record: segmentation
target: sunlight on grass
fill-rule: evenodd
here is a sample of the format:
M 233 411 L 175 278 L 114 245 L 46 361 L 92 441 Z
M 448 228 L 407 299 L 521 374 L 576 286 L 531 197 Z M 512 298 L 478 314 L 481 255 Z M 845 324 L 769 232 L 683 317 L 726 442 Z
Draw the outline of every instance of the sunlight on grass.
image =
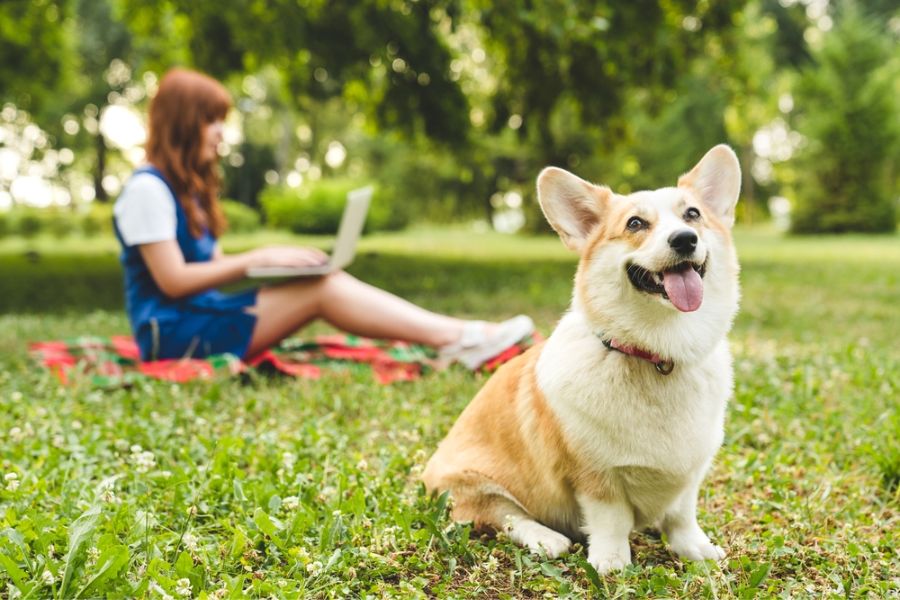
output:
M 651 531 L 631 536 L 634 564 L 621 572 L 597 578 L 586 565 L 584 548 L 553 562 L 526 552 L 503 539 L 487 539 L 449 521 L 444 504 L 424 497 L 417 477 L 431 452 L 484 380 L 455 368 L 404 384 L 379 386 L 365 375 L 348 372 L 316 381 L 275 378 L 224 379 L 180 385 L 148 381 L 127 389 L 97 390 L 83 380 L 64 387 L 26 358 L 25 342 L 84 334 L 109 335 L 128 331 L 121 309 L 0 314 L 0 465 L 0 595 L 43 597 L 344 597 L 674 597 L 678 598 L 887 597 L 900 593 L 897 533 L 900 529 L 897 438 L 900 349 L 897 345 L 898 238 L 782 238 L 766 232 L 740 230 L 737 235 L 742 259 L 743 305 L 732 336 L 737 385 L 726 425 L 726 441 L 700 494 L 700 523 L 730 554 L 723 563 L 682 563 Z M 575 262 L 555 237 L 519 238 L 454 230 L 417 230 L 367 239 L 356 267 L 369 280 L 437 310 L 490 318 L 528 311 L 547 334 L 568 302 Z M 15 277 L 24 286 L 54 261 L 54 253 L 79 252 L 83 263 L 112 250 L 100 241 L 88 248 L 38 241 L 45 256 Z M 238 235 L 231 243 L 251 246 L 264 238 Z M 108 277 L 119 277 L 113 258 Z

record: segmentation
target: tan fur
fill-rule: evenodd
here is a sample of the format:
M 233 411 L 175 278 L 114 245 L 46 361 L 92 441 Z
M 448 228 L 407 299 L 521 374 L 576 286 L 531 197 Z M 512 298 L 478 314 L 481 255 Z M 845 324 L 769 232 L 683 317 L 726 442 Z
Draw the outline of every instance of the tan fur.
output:
M 423 476 L 427 489 L 453 489 L 453 518 L 459 521 L 471 521 L 484 529 L 502 529 L 503 523 L 492 520 L 483 508 L 498 495 L 491 488 L 497 485 L 509 493 L 505 499 L 537 516 L 540 521 L 573 535 L 578 533 L 577 507 L 571 482 L 578 471 L 577 462 L 566 447 L 557 422 L 537 386 L 533 369 L 542 347 L 542 342 L 501 367 L 463 412 L 428 464 Z

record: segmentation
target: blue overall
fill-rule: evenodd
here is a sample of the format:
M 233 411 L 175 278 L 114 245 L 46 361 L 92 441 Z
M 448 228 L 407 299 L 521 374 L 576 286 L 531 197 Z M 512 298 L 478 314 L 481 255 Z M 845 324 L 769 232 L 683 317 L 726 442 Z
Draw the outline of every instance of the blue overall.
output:
M 160 290 L 147 267 L 137 245 L 127 246 L 113 218 L 113 224 L 116 236 L 122 247 L 120 260 L 124 268 L 126 309 L 142 360 L 152 360 L 190 357 L 202 358 L 212 354 L 229 353 L 243 358 L 250 342 L 257 317 L 245 311 L 256 304 L 257 289 L 235 294 L 227 294 L 214 289 L 173 300 Z M 216 239 L 205 229 L 199 238 L 194 238 L 189 229 L 188 219 L 174 190 L 159 170 L 150 165 L 136 169 L 135 173 L 150 173 L 165 182 L 175 201 L 177 222 L 176 239 L 186 262 L 203 262 L 212 260 Z

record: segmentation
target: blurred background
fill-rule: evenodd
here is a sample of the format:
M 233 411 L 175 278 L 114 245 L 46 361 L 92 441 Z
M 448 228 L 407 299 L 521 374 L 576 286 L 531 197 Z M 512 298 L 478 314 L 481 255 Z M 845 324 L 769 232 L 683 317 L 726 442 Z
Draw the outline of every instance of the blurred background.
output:
M 364 182 L 378 185 L 370 228 L 395 231 L 416 223 L 466 223 L 503 232 L 535 232 L 546 227 L 535 203 L 534 178 L 543 166 L 557 165 L 622 192 L 671 184 L 713 145 L 726 141 L 738 152 L 744 171 L 740 224 L 770 223 L 793 232 L 891 232 L 897 221 L 900 138 L 900 4 L 895 0 L 717 0 L 615 1 L 325 0 L 4 0 L 0 14 L 0 236 L 109 236 L 110 205 L 134 166 L 142 162 L 145 112 L 162 73 L 175 64 L 197 68 L 223 80 L 235 98 L 222 152 L 227 212 L 234 232 L 268 228 L 304 233 L 333 232 L 347 190 Z

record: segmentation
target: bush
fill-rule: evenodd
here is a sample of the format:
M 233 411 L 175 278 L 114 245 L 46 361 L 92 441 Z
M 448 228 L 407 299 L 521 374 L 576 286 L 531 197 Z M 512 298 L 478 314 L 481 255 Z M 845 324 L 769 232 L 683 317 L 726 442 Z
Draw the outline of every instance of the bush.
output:
M 35 237 L 45 229 L 44 224 L 39 212 L 34 209 L 17 209 L 13 215 L 14 223 L 14 232 L 27 239 Z
M 261 224 L 261 218 L 258 212 L 252 208 L 235 200 L 224 199 L 220 201 L 222 209 L 228 222 L 228 230 L 232 232 L 241 233 L 252 232 L 258 230 Z
M 268 225 L 277 228 L 283 228 L 298 233 L 325 234 L 334 234 L 338 228 L 348 192 L 362 186 L 361 182 L 341 179 L 322 180 L 297 189 L 282 186 L 266 188 L 259 197 Z M 383 188 L 376 188 L 367 218 L 366 231 L 389 230 L 399 230 L 409 224 L 409 210 L 407 205 L 397 201 Z
M 57 238 L 67 237 L 80 228 L 80 216 L 70 210 L 46 209 L 39 214 L 39 218 L 42 222 L 42 230 Z
M 88 210 L 80 215 L 80 228 L 82 233 L 88 237 L 94 237 L 100 235 L 112 235 L 113 231 L 112 223 L 113 215 L 113 205 L 110 203 L 104 203 L 92 202 Z
M 68 208 L 51 207 L 49 208 L 17 207 L 5 212 L 0 212 L 0 237 L 9 236 L 19 236 L 28 239 L 41 235 L 48 235 L 59 238 L 81 233 L 88 237 L 100 235 L 112 235 L 112 205 L 107 203 L 93 203 L 85 210 L 72 210 Z

